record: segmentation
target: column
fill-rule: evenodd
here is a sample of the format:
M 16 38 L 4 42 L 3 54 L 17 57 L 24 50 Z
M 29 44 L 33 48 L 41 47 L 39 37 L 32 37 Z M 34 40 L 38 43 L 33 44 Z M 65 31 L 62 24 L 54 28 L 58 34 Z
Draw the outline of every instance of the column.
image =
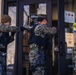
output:
M 0 0 L 0 23 L 1 21 L 1 16 L 3 12 L 3 0 Z

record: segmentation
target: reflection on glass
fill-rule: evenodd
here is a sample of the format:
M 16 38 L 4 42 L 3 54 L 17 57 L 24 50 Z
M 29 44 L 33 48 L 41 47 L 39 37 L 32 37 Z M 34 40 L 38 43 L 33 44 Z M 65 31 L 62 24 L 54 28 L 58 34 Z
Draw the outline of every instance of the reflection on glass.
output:
M 28 24 L 29 14 L 29 5 L 25 5 L 27 6 L 24 6 L 24 24 L 22 25 L 27 25 Z
M 8 13 L 12 20 L 11 24 L 12 26 L 16 26 L 16 7 L 10 7 L 9 6 Z
M 14 60 L 15 52 L 15 39 L 14 41 L 8 44 L 7 51 L 7 65 L 12 64 L 14 64 Z M 16 26 L 16 7 L 9 7 L 8 12 L 8 13 L 11 18 L 12 19 L 11 26 Z
M 46 14 L 46 3 L 42 4 L 39 4 L 37 10 L 37 14 Z
M 31 15 L 44 14 L 46 14 L 46 3 L 42 3 L 40 4 L 36 4 L 24 5 L 23 9 L 24 7 L 24 13 L 23 11 L 24 15 L 24 18 L 23 25 L 30 25 L 30 24 L 32 20 L 30 16 Z

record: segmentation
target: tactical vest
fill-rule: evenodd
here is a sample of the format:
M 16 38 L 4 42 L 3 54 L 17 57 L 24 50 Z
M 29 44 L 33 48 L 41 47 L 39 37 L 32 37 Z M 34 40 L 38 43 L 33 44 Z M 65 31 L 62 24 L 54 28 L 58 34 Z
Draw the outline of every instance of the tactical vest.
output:
M 36 26 L 35 24 L 31 30 L 30 35 L 30 39 L 29 37 L 28 43 L 29 45 L 34 43 L 40 46 L 44 46 L 48 44 L 48 36 L 43 37 L 39 36 L 36 36 L 34 32 L 35 27 L 39 24 L 36 24 Z
M 7 45 L 13 41 L 14 41 L 14 36 L 15 32 L 11 32 L 11 36 L 9 36 L 9 32 L 3 32 L 0 37 L 0 50 L 5 51 L 6 51 L 7 47 Z

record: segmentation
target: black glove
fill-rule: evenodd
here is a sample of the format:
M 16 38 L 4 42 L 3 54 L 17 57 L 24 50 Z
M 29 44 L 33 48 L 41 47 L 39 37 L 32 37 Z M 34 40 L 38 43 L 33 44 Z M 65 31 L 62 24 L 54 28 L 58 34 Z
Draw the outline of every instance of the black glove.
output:
M 10 38 L 9 43 L 10 43 L 14 41 L 14 36 L 16 32 L 11 32 L 11 36 L 9 36 L 9 40 Z
M 20 27 L 21 32 L 22 31 L 27 30 L 25 27 Z
M 14 36 L 16 32 L 11 32 L 11 36 Z

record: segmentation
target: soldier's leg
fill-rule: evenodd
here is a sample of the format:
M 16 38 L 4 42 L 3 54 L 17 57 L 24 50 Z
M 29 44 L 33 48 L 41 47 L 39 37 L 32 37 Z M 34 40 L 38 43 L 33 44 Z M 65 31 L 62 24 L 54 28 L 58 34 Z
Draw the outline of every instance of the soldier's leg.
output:
M 0 62 L 1 66 L 0 66 L 2 69 L 2 74 L 0 75 L 6 75 L 6 53 L 4 51 L 0 51 Z
M 36 48 L 34 48 L 30 51 L 29 55 L 30 63 L 30 68 L 33 75 L 45 75 L 45 71 L 44 64 L 45 64 L 44 59 L 44 53 L 38 49 L 38 52 Z

